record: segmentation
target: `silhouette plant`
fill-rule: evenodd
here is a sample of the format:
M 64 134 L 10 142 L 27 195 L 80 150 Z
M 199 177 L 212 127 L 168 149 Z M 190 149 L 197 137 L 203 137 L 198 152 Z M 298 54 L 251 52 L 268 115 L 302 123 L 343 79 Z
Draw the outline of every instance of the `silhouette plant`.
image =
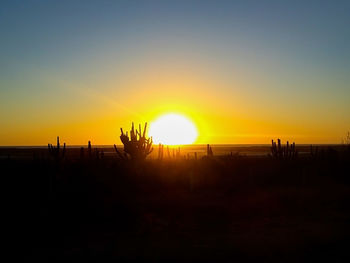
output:
M 48 147 L 49 153 L 56 161 L 60 161 L 65 157 L 66 147 L 66 143 L 64 143 L 62 150 L 61 148 L 59 138 L 59 136 L 57 136 L 57 145 L 56 147 L 51 144 L 48 144 Z
M 208 143 L 207 145 L 207 156 L 213 157 L 211 156 L 213 156 L 213 152 L 211 147 Z
M 92 154 L 92 148 L 91 141 L 88 141 L 88 156 L 91 160 Z
M 342 139 L 342 144 L 348 147 L 350 147 L 350 131 L 348 131 L 345 137 L 345 138 Z
M 175 159 L 179 159 L 181 155 L 181 151 L 179 146 L 177 149 L 173 148 L 173 158 Z
M 273 158 L 281 160 L 287 160 L 294 159 L 297 157 L 298 153 L 296 149 L 294 141 L 291 145 L 287 140 L 286 146 L 282 146 L 281 144 L 281 140 L 279 139 L 278 138 L 277 143 L 272 140 L 271 155 Z
M 116 152 L 121 159 L 128 159 L 127 155 L 126 154 L 125 152 L 124 155 L 119 151 L 116 145 L 117 144 L 114 144 L 114 148 Z
M 171 159 L 170 150 L 168 145 L 167 147 L 167 151 L 168 159 Z
M 145 123 L 144 129 L 142 133 L 141 126 L 140 124 L 139 126 L 139 130 L 135 130 L 134 127 L 134 123 L 132 123 L 132 127 L 130 131 L 130 137 L 129 139 L 128 132 L 124 133 L 123 129 L 121 127 L 121 133 L 120 138 L 124 146 L 124 151 L 127 155 L 126 156 L 129 160 L 129 156 L 132 160 L 144 160 L 153 150 L 152 146 L 153 142 L 152 137 L 150 138 L 146 138 L 147 123 Z M 115 144 L 114 146 L 115 148 L 117 153 L 119 152 Z
M 163 159 L 164 149 L 164 144 L 163 146 L 160 142 L 159 144 L 158 153 L 158 159 L 161 160 Z

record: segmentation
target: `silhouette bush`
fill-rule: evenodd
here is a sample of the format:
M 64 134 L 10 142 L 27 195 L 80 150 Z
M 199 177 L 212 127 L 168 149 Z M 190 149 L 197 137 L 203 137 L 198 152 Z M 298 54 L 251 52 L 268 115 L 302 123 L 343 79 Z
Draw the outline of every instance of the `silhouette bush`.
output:
M 286 146 L 282 146 L 280 138 L 279 140 L 278 138 L 277 143 L 272 140 L 271 155 L 274 159 L 285 160 L 289 160 L 294 159 L 297 157 L 298 153 L 296 149 L 294 141 L 291 145 L 287 140 Z
M 213 152 L 211 147 L 208 143 L 207 145 L 207 155 L 208 157 L 212 157 L 213 156 Z
M 153 151 L 153 147 L 152 146 L 153 142 L 152 137 L 150 138 L 146 138 L 147 123 L 146 121 L 144 128 L 143 132 L 142 133 L 141 126 L 140 124 L 139 126 L 139 130 L 135 130 L 134 127 L 134 123 L 132 123 L 132 127 L 130 131 L 130 137 L 129 139 L 128 132 L 124 133 L 122 127 L 121 129 L 121 133 L 120 138 L 124 146 L 124 156 L 119 152 L 115 144 L 114 147 L 119 156 L 123 158 L 129 158 L 133 160 L 143 160 Z
M 55 148 L 52 144 L 48 144 L 48 147 L 49 153 L 53 158 L 54 160 L 59 161 L 63 160 L 65 156 L 66 148 L 66 144 L 65 142 L 61 151 L 61 148 L 59 140 L 59 136 L 57 136 L 57 145 Z

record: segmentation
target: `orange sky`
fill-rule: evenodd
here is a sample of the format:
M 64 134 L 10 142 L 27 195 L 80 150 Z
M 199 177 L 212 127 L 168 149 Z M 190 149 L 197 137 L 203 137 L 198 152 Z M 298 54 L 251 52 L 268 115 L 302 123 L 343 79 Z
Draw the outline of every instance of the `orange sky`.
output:
M 18 4 L 10 2 L 2 6 L 6 12 L 2 12 L 0 56 L 0 145 L 45 145 L 49 142 L 54 142 L 57 135 L 69 145 L 81 145 L 90 140 L 95 144 L 110 145 L 119 142 L 120 128 L 129 129 L 132 121 L 136 123 L 150 122 L 165 113 L 180 113 L 193 120 L 198 129 L 199 135 L 196 143 L 238 143 L 270 144 L 271 139 L 279 138 L 300 143 L 339 143 L 350 128 L 350 64 L 349 5 L 345 2 L 341 4 L 292 2 L 281 4 L 248 4 L 244 1 L 227 2 L 207 1 L 201 4 L 190 1 L 163 1 L 148 4 L 129 2 L 122 4 L 117 1 L 107 4 L 99 1 L 82 6 L 75 3 L 60 1 L 54 6 L 47 2 Z

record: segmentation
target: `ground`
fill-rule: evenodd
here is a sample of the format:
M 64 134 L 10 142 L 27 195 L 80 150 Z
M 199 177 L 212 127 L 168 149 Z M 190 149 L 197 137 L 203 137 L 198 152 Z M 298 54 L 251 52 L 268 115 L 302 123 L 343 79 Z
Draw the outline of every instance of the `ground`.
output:
M 272 262 L 305 262 L 316 261 L 349 262 L 348 248 L 350 244 L 350 213 L 349 206 L 350 200 L 349 159 L 346 153 L 314 157 L 306 156 L 293 160 L 276 160 L 266 156 L 215 156 L 211 158 L 159 160 L 148 160 L 139 163 L 119 160 L 115 157 L 100 159 L 79 159 L 69 158 L 57 162 L 48 158 L 18 159 L 12 157 L 0 160 L 4 172 L 3 179 L 9 207 L 11 238 L 10 244 L 15 251 L 14 256 L 27 260 L 44 261 L 88 260 L 93 261 L 113 260 L 124 262 L 231 262 L 267 261 Z

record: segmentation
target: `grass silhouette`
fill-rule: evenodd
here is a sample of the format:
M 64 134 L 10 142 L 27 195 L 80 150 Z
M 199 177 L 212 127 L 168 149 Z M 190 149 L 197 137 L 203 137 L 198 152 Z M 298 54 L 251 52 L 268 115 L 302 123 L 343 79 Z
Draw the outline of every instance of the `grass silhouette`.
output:
M 3 182 L 7 189 L 6 196 L 12 210 L 9 214 L 11 218 L 13 245 L 20 259 L 43 261 L 90 260 L 94 261 L 111 260 L 126 262 L 187 262 L 251 262 L 255 261 L 284 262 L 298 262 L 321 261 L 345 262 L 349 259 L 348 248 L 349 242 L 350 156 L 344 147 L 319 146 L 317 155 L 307 146 L 285 146 L 273 144 L 270 154 L 255 156 L 236 154 L 220 155 L 213 145 L 206 147 L 206 155 L 200 158 L 197 153 L 190 156 L 178 148 L 164 154 L 164 146 L 159 147 L 158 158 L 146 158 L 151 150 L 151 139 L 147 139 L 140 129 L 136 131 L 132 128 L 130 134 L 122 132 L 125 152 L 115 146 L 117 153 L 95 156 L 94 152 L 109 152 L 108 148 L 96 149 L 89 143 L 88 154 L 81 154 L 81 148 L 66 147 L 64 155 L 59 144 L 54 149 L 54 158 L 50 157 L 53 149 L 0 149 L 0 157 L 11 154 L 11 158 L 0 158 L 3 175 Z M 28 159 L 20 158 L 25 151 L 35 153 L 35 158 Z M 58 166 L 55 158 L 58 154 L 60 162 Z

